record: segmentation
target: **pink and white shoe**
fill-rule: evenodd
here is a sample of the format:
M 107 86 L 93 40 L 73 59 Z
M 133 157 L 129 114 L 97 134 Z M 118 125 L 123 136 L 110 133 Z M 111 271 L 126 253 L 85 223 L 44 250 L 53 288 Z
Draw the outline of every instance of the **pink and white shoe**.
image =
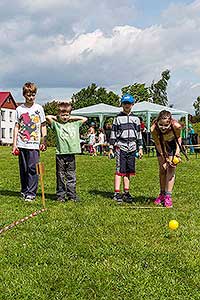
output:
M 165 200 L 165 196 L 162 194 L 161 194 L 155 199 L 154 203 L 155 205 L 159 205 L 163 204 Z
M 172 199 L 170 195 L 166 195 L 164 201 L 164 206 L 167 208 L 172 208 L 173 204 L 172 206 Z

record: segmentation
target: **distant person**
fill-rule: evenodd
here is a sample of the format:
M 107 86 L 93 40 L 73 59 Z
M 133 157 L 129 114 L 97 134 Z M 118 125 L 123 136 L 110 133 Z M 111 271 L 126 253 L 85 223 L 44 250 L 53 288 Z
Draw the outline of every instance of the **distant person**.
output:
M 103 128 L 99 128 L 98 133 L 98 138 L 97 138 L 98 140 L 96 144 L 94 146 L 100 154 L 101 156 L 103 153 L 103 152 L 105 141 L 105 137 L 104 130 Z
M 92 124 L 88 130 L 88 134 L 87 135 L 89 147 L 89 152 L 91 156 L 95 156 L 97 155 L 96 152 L 96 148 L 94 146 L 96 142 L 96 133 L 95 129 L 93 125 Z
M 181 145 L 181 125 L 174 119 L 172 119 L 172 114 L 168 111 L 164 110 L 159 113 L 151 128 L 152 137 L 153 137 L 155 144 L 159 166 L 160 191 L 159 195 L 154 202 L 154 204 L 158 205 L 162 204 L 166 207 L 171 208 L 173 204 L 172 203 L 172 193 L 175 180 L 175 176 L 176 166 L 180 159 L 180 149 L 179 145 Z M 176 163 L 173 162 L 175 157 Z
M 182 123 L 181 126 L 181 133 L 182 145 L 186 145 L 187 144 L 187 140 L 186 127 L 184 123 Z
M 190 149 L 190 154 L 192 154 L 196 151 L 194 151 L 194 147 L 193 145 L 195 144 L 194 140 L 195 132 L 191 123 L 190 123 L 188 127 L 188 142 L 190 146 L 191 144 Z
M 112 125 L 111 124 L 107 124 L 105 125 L 105 129 L 106 143 L 109 144 L 110 144 L 110 138 L 112 129 Z
M 140 126 L 142 134 L 143 148 L 144 153 L 147 153 L 147 129 L 142 117 L 139 117 L 140 121 Z
M 80 140 L 80 136 L 79 129 L 81 125 L 87 121 L 87 118 L 79 116 L 72 116 L 71 113 L 72 107 L 70 103 L 66 102 L 60 102 L 58 105 L 59 110 L 57 116 L 50 115 L 46 116 L 47 121 L 51 126 L 56 135 L 56 175 L 57 185 L 56 190 L 57 200 L 61 202 L 65 202 L 67 200 L 71 200 L 75 202 L 79 200 L 76 194 L 76 169 L 75 154 L 81 153 Z
M 135 101 L 133 97 L 129 94 L 125 94 L 121 99 L 121 104 L 124 110 L 118 114 L 114 119 L 112 129 L 110 140 L 110 149 L 109 156 L 112 157 L 114 153 L 112 152 L 115 147 L 116 164 L 115 183 L 115 190 L 113 199 L 120 203 L 124 202 L 131 203 L 133 202 L 133 198 L 129 192 L 130 184 L 130 177 L 135 175 L 135 157 L 138 148 L 139 150 L 139 156 L 141 159 L 143 155 L 142 144 L 142 136 L 140 126 L 140 122 L 139 118 L 133 115 L 131 111 Z M 121 177 L 123 180 L 123 186 L 124 192 L 122 196 L 120 193 Z
M 35 103 L 36 95 L 37 91 L 37 87 L 34 83 L 28 82 L 23 85 L 23 95 L 25 99 L 25 103 L 17 107 L 16 112 L 15 125 L 13 135 L 13 142 L 12 155 L 19 155 L 19 164 L 21 187 L 21 195 L 24 199 L 26 201 L 30 202 L 35 200 L 38 187 L 38 176 L 36 170 L 36 165 L 39 161 L 39 150 L 44 151 L 46 150 L 46 121 L 44 111 L 42 106 Z

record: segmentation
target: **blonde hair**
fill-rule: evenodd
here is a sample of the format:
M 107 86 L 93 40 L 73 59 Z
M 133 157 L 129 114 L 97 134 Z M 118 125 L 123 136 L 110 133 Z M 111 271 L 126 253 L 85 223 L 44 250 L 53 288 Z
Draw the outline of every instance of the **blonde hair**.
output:
M 67 102 L 59 102 L 58 105 L 58 114 L 62 113 L 66 113 L 67 112 L 71 113 L 72 107 L 71 103 Z
M 28 93 L 30 93 L 28 92 L 35 93 L 36 95 L 37 91 L 37 87 L 35 83 L 30 82 L 26 82 L 23 87 L 23 96 L 24 96 Z

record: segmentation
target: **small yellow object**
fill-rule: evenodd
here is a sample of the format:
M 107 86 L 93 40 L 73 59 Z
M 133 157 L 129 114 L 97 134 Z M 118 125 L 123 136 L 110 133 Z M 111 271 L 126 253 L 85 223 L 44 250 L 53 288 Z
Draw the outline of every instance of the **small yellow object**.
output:
M 174 156 L 172 161 L 174 165 L 178 164 L 180 161 L 180 159 L 176 156 Z
M 171 220 L 169 223 L 169 228 L 173 230 L 176 230 L 178 228 L 179 224 L 176 220 Z

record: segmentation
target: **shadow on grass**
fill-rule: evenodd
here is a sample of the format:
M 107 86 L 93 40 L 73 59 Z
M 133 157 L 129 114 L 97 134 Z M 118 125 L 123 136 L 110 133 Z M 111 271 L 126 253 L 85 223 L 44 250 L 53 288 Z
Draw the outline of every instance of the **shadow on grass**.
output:
M 21 196 L 19 191 L 7 190 L 0 190 L 0 196 L 18 197 L 22 197 Z M 56 196 L 55 194 L 51 194 L 45 193 L 45 198 L 48 199 L 52 200 L 56 200 Z M 42 195 L 40 192 L 38 193 L 37 194 L 38 197 L 42 197 Z
M 144 204 L 148 204 L 152 203 L 155 199 L 156 198 L 145 196 L 147 195 L 141 196 L 136 196 L 135 198 L 133 194 L 134 203 L 135 202 L 136 202 Z M 96 190 L 89 190 L 90 194 L 95 195 L 99 195 L 103 197 L 108 199 L 112 199 L 113 197 L 113 192 L 110 192 L 98 190 L 94 189 Z
M 20 192 L 16 191 L 8 190 L 0 190 L 0 195 L 3 196 L 16 197 L 20 197 Z

